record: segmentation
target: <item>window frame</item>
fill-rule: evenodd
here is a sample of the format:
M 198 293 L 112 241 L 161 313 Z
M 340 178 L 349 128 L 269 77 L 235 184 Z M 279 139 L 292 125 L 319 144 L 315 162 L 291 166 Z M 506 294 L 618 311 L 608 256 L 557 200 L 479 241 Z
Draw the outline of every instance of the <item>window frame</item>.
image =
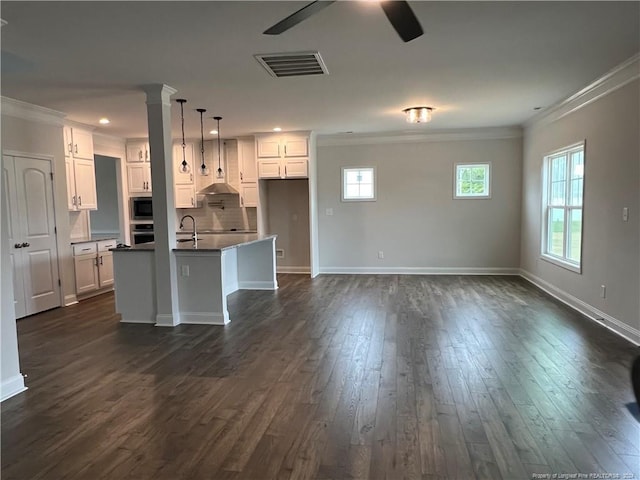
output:
M 457 200 L 483 200 L 492 198 L 492 162 L 488 161 L 489 162 L 458 162 L 454 164 L 453 181 L 453 198 Z M 479 195 L 467 194 L 458 194 L 458 171 L 459 167 L 473 167 L 475 166 L 486 167 L 486 187 L 487 191 L 486 194 Z
M 341 202 L 373 202 L 377 201 L 377 172 L 375 166 L 348 166 L 344 167 L 341 167 Z M 356 170 L 371 170 L 373 179 L 372 184 L 373 196 L 369 198 L 345 198 L 345 191 L 346 173 L 349 171 L 353 171 Z
M 581 274 L 582 268 L 584 237 L 584 212 L 585 204 L 584 200 L 585 186 L 586 146 L 586 139 L 579 142 L 557 149 L 544 155 L 542 165 L 542 183 L 541 187 L 542 196 L 540 258 L 545 261 L 573 272 Z M 564 180 L 564 201 L 563 205 L 552 204 L 551 197 L 552 187 L 551 176 L 552 160 L 563 155 L 566 156 L 565 170 L 567 174 Z M 549 216 L 552 208 L 564 210 L 563 223 L 563 255 L 559 256 L 550 252 L 549 231 Z M 572 191 L 571 182 L 572 178 L 570 170 L 571 164 L 571 155 L 578 151 L 582 151 L 582 193 L 579 205 L 571 205 L 570 198 Z M 569 258 L 569 244 L 571 236 L 569 234 L 571 213 L 575 210 L 581 210 L 580 239 L 580 257 L 578 261 Z

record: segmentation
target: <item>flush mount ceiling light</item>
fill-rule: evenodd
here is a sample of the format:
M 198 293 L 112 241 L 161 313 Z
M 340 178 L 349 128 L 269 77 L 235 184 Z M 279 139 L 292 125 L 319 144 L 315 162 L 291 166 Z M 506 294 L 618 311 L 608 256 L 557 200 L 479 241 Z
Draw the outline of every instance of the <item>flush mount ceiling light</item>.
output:
M 104 117 L 99 119 L 99 123 L 102 125 L 106 125 L 110 123 L 110 120 L 108 118 Z
M 282 131 L 282 128 L 280 127 L 274 127 L 273 130 L 274 132 L 278 132 Z
M 411 107 L 403 110 L 406 116 L 406 121 L 409 123 L 427 123 L 431 121 L 431 119 L 433 108 L 429 107 Z
M 184 125 L 184 113 L 183 109 L 184 105 L 187 101 L 186 99 L 175 99 L 180 104 L 181 112 L 181 120 L 182 142 L 182 161 L 180 165 L 180 172 L 185 173 L 189 173 L 190 168 L 188 163 L 186 161 L 186 156 L 185 152 L 186 146 L 185 140 Z
M 206 176 L 209 174 L 209 170 L 205 163 L 204 148 L 204 144 L 203 121 L 203 115 L 206 111 L 206 109 L 199 108 L 195 109 L 200 113 L 201 133 L 201 164 L 199 172 L 202 176 Z

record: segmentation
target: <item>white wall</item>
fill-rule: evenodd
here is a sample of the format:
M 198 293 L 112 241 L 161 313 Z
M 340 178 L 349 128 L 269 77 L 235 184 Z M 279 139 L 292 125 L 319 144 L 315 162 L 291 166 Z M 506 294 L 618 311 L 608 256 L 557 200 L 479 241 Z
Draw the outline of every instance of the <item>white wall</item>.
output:
M 98 209 L 90 212 L 91 228 L 91 233 L 119 233 L 120 225 L 118 198 L 118 191 L 117 187 L 118 183 L 116 168 L 117 159 L 100 155 L 95 155 L 94 158 L 95 163 L 96 189 L 98 204 Z
M 365 271 L 423 273 L 434 272 L 486 273 L 514 272 L 519 268 L 520 246 L 520 219 L 522 148 L 521 138 L 517 132 L 515 138 L 466 140 L 430 141 L 427 135 L 423 141 L 353 145 L 318 146 L 319 255 L 321 272 L 360 272 Z M 452 193 L 455 162 L 492 162 L 492 199 L 454 200 Z M 373 202 L 341 202 L 341 167 L 374 166 L 377 170 L 377 200 Z M 333 208 L 333 216 L 326 216 L 326 208 Z M 378 259 L 378 251 L 384 251 L 384 259 Z M 468 133 L 457 138 L 468 138 Z
M 636 80 L 555 121 L 539 121 L 525 130 L 524 152 L 521 266 L 526 276 L 556 295 L 593 317 L 603 317 L 603 322 L 629 338 L 640 341 L 640 245 L 639 222 L 640 200 L 640 147 L 639 143 L 640 83 Z M 582 274 L 575 273 L 540 259 L 541 244 L 542 166 L 544 154 L 586 139 L 585 161 Z M 629 222 L 622 222 L 622 207 L 629 207 Z M 601 285 L 606 285 L 606 298 L 600 298 Z
M 309 187 L 307 179 L 296 179 L 278 180 L 262 180 L 260 188 L 266 191 L 267 213 L 267 233 L 278 235 L 275 248 L 284 250 L 284 258 L 277 258 L 278 270 L 283 272 L 300 273 L 310 273 L 310 242 Z

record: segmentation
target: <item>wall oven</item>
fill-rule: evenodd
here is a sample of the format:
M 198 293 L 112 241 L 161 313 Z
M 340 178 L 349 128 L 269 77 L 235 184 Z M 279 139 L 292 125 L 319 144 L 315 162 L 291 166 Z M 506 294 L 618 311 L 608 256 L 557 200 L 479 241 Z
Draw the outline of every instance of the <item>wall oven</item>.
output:
M 131 241 L 133 245 L 137 245 L 154 241 L 154 237 L 153 224 L 147 223 L 143 224 L 131 224 Z
M 133 197 L 130 199 L 131 205 L 131 220 L 153 220 L 152 203 L 152 197 Z

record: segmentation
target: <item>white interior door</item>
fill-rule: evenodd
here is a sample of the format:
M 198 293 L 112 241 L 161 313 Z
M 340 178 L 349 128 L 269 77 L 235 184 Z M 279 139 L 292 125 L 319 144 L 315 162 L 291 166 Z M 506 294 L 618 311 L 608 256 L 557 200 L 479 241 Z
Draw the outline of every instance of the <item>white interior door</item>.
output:
M 9 166 L 13 164 L 15 182 L 8 177 L 10 195 L 15 195 L 17 216 L 12 221 L 12 243 L 14 255 L 14 283 L 16 290 L 20 289 L 19 282 L 22 277 L 22 290 L 24 297 L 24 312 L 16 305 L 16 318 L 60 306 L 60 290 L 57 257 L 58 259 L 55 229 L 55 214 L 53 200 L 52 170 L 51 161 L 47 160 L 19 157 L 5 157 L 4 163 Z M 17 300 L 20 294 L 16 294 Z
M 15 184 L 15 174 L 14 161 L 13 157 L 3 156 L 3 184 L 5 199 L 7 222 L 10 261 L 13 272 L 14 307 L 16 318 L 20 318 L 26 316 L 26 306 L 24 292 L 24 282 L 22 268 L 17 268 L 17 264 L 21 263 L 21 242 L 18 243 L 14 227 L 17 222 L 19 222 L 17 204 L 17 198 Z

